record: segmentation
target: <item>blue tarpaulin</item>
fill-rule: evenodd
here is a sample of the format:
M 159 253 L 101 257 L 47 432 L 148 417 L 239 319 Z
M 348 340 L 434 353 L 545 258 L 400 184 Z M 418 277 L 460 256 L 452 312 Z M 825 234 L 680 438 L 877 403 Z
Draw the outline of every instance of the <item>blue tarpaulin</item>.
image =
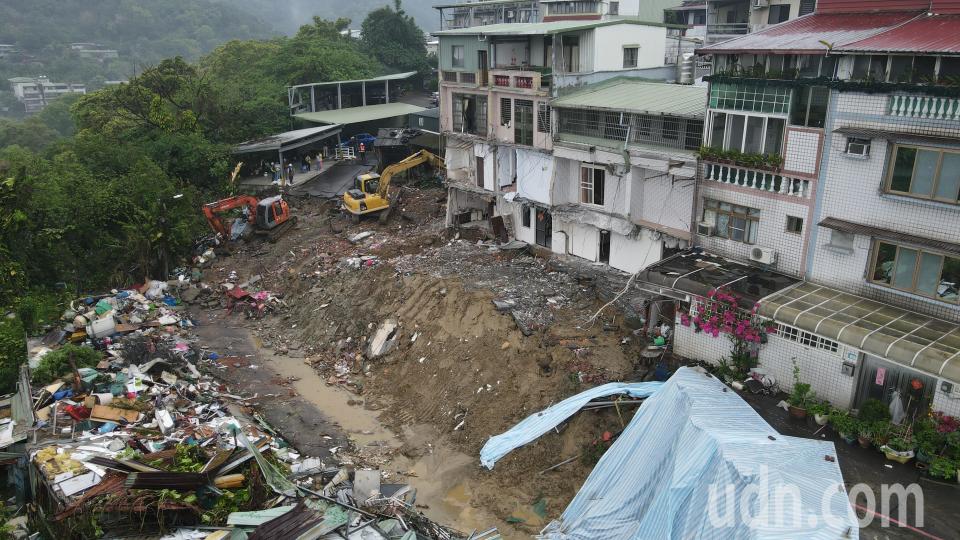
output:
M 606 452 L 563 514 L 541 531 L 541 540 L 645 539 L 773 539 L 794 538 L 834 540 L 858 538 L 858 524 L 847 497 L 833 442 L 783 436 L 766 423 L 753 408 L 722 383 L 698 368 L 681 368 L 651 397 L 645 401 L 617 441 Z
M 528 417 L 506 432 L 490 438 L 480 451 L 481 464 L 489 469 L 493 469 L 495 463 L 506 454 L 517 448 L 533 441 L 552 429 L 577 412 L 593 399 L 620 394 L 625 394 L 635 398 L 646 398 L 658 390 L 665 383 L 659 382 L 646 382 L 644 383 L 608 383 L 575 395 L 542 411 Z

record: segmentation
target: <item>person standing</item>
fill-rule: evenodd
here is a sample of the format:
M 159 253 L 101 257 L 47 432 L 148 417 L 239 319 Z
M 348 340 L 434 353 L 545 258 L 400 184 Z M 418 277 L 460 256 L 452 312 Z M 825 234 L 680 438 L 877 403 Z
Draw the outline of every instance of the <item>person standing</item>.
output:
M 304 171 L 308 172 L 312 170 L 312 159 L 308 152 L 304 159 L 306 166 Z
M 317 171 L 322 171 L 323 163 L 323 155 L 322 151 L 317 152 L 316 161 L 316 165 Z
M 287 177 L 289 182 L 291 186 L 294 184 L 294 167 L 292 163 L 293 162 L 288 162 L 287 167 L 288 176 Z
M 366 159 L 365 155 L 366 151 L 366 147 L 364 143 L 360 141 L 359 146 L 359 151 L 361 162 L 362 163 L 366 164 Z

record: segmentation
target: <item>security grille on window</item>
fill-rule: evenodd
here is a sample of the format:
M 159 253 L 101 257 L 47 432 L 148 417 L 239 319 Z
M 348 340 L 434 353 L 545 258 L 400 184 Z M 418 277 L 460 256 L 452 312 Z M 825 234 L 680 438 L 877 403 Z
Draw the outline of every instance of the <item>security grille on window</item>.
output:
M 537 128 L 539 133 L 550 133 L 551 129 L 551 108 L 546 102 L 540 102 L 538 105 Z
M 465 66 L 464 55 L 464 46 L 460 45 L 452 45 L 452 67 L 457 68 L 462 68 Z
M 870 275 L 871 281 L 876 284 L 924 296 L 957 305 L 960 295 L 960 257 L 895 244 L 883 241 L 877 241 L 874 246 L 873 266 Z
M 830 352 L 835 353 L 839 351 L 839 343 L 825 338 L 820 337 L 808 332 L 803 331 L 795 327 L 783 324 L 777 324 L 777 331 L 776 336 L 792 341 L 797 342 L 806 347 L 821 349 Z
M 960 204 L 960 152 L 949 151 L 940 149 L 897 145 L 894 149 L 890 171 L 885 187 L 888 192 L 924 199 L 930 199 L 952 204 Z
M 557 132 L 561 139 L 565 135 L 626 142 L 628 133 L 630 144 L 654 145 L 691 150 L 695 150 L 702 145 L 703 121 L 683 118 L 567 109 L 557 109 L 558 121 Z
M 638 57 L 639 47 L 623 47 L 623 68 L 636 68 L 638 65 Z
M 581 203 L 597 205 L 603 206 L 604 202 L 605 169 L 594 167 L 583 166 L 581 169 Z
M 501 98 L 500 103 L 500 117 L 501 125 L 506 126 L 510 125 L 512 117 L 512 100 L 509 98 Z
M 759 226 L 760 210 L 731 204 L 705 198 L 702 221 L 715 227 L 712 235 L 749 244 L 756 244 Z
M 846 143 L 846 148 L 845 152 L 849 155 L 863 157 L 867 157 L 870 155 L 871 143 L 871 139 L 848 137 Z

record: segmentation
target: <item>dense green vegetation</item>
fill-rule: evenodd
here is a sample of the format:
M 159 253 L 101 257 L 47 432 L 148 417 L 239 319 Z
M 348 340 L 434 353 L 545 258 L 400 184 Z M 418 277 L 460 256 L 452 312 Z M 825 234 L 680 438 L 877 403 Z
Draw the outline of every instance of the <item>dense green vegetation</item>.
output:
M 0 120 L 0 317 L 0 392 L 11 390 L 16 367 L 23 359 L 23 334 L 35 334 L 63 311 L 62 299 L 144 282 L 190 260 L 195 240 L 208 232 L 199 206 L 228 192 L 227 175 L 235 164 L 229 153 L 230 144 L 293 127 L 287 109 L 285 86 L 295 83 L 369 77 L 426 63 L 416 58 L 422 47 L 393 56 L 377 55 L 361 41 L 341 34 L 350 21 L 315 19 L 292 37 L 263 40 L 229 41 L 194 63 L 177 56 L 143 70 L 127 84 L 109 87 L 87 95 L 64 98 L 24 121 Z M 378 17 L 407 25 L 403 32 L 414 37 L 419 31 L 410 19 L 395 10 L 386 9 Z

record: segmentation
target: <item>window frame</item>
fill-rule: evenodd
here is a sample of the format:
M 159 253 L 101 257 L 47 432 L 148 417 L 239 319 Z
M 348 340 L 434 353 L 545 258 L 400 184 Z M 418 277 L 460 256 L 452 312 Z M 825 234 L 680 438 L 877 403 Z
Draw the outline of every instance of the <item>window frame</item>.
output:
M 746 146 L 749 122 L 750 118 L 761 118 L 763 122 L 763 128 L 760 136 L 761 146 L 760 153 L 775 155 L 783 155 L 783 146 L 789 121 L 786 117 L 775 115 L 760 115 L 740 113 L 734 113 L 723 111 L 713 111 L 710 115 L 710 124 L 708 132 L 710 136 L 708 146 L 725 150 L 737 150 L 743 152 Z M 771 119 L 783 121 L 783 128 L 780 138 L 780 146 L 774 150 L 766 148 L 770 121 Z M 732 131 L 731 124 L 735 115 L 744 117 L 740 143 L 734 148 L 730 143 Z M 718 147 L 713 140 L 715 123 L 718 115 L 724 115 L 723 128 L 723 140 Z
M 790 20 L 790 16 L 791 4 L 772 4 L 768 6 L 768 11 L 767 24 L 771 25 L 783 23 Z M 775 9 L 778 14 L 779 14 L 782 19 L 775 22 L 772 20 Z M 785 17 L 782 12 L 785 8 L 786 12 Z
M 960 260 L 960 256 L 949 254 L 907 244 L 898 244 L 891 241 L 880 239 L 872 239 L 870 264 L 868 268 L 867 281 L 874 285 L 929 299 L 949 305 L 960 305 L 960 294 L 952 301 L 937 297 L 935 292 L 931 295 L 917 289 L 917 283 L 920 277 L 920 268 L 924 254 L 940 257 L 940 263 L 937 275 L 942 283 L 943 271 L 947 258 Z M 909 288 L 895 286 L 895 277 L 901 249 L 906 249 L 916 252 L 916 259 L 913 270 L 911 284 Z M 897 248 L 891 267 L 891 282 L 889 283 L 874 278 L 877 267 L 881 243 Z
M 883 186 L 884 193 L 924 200 L 928 200 L 955 206 L 960 205 L 960 192 L 955 199 L 947 199 L 936 196 L 941 179 L 941 175 L 945 154 L 952 154 L 960 155 L 960 150 L 947 149 L 918 145 L 895 143 L 891 151 Z M 911 192 L 894 190 L 892 185 L 896 166 L 896 158 L 901 148 L 908 148 L 920 151 L 930 151 L 938 153 L 937 164 L 931 188 L 931 195 L 925 195 Z M 918 160 L 914 159 L 910 180 L 912 186 L 916 173 Z
M 701 222 L 714 226 L 714 232 L 712 236 L 749 245 L 755 245 L 759 234 L 759 227 L 761 210 L 714 199 L 704 198 L 701 215 Z M 745 223 L 743 230 L 743 240 L 734 239 L 731 230 L 741 230 L 732 226 L 733 219 L 742 219 Z M 727 216 L 726 230 L 723 235 L 718 234 L 720 228 L 718 224 L 721 215 Z M 713 212 L 713 221 L 707 219 L 707 212 Z M 724 210 L 721 205 L 729 205 L 732 209 Z M 737 209 L 744 209 L 744 212 L 738 212 Z M 752 236 L 756 237 L 751 241 Z
M 794 95 L 790 105 L 790 112 L 787 119 L 789 125 L 813 129 L 825 129 L 829 109 L 831 92 L 829 87 L 821 86 L 806 86 L 794 89 Z M 826 92 L 826 100 L 823 107 L 824 112 L 821 121 L 821 125 L 811 125 L 811 111 L 814 106 L 812 97 L 815 90 L 821 90 Z M 805 93 L 806 95 L 802 102 L 804 111 L 802 122 L 798 123 L 794 123 L 794 106 L 799 105 L 797 97 L 801 93 Z
M 623 69 L 637 69 L 639 62 L 639 45 L 626 45 L 622 47 L 623 65 Z M 632 64 L 628 64 L 628 51 L 632 51 Z
M 547 134 L 551 133 L 551 116 L 552 110 L 548 102 L 544 101 L 539 101 L 537 104 L 537 124 L 536 131 L 539 133 L 543 133 Z
M 804 222 L 804 218 L 796 216 L 787 215 L 786 217 L 785 232 L 791 234 L 795 234 L 799 235 L 803 234 Z M 795 225 L 799 224 L 798 228 L 793 227 L 790 225 Z
M 465 68 L 465 45 L 451 45 L 451 68 Z M 459 50 L 459 61 L 457 53 Z
M 605 199 L 604 192 L 606 184 L 606 168 L 602 166 L 586 163 L 581 163 L 580 170 L 580 190 L 579 203 L 597 207 L 603 207 Z M 600 174 L 598 190 L 597 174 Z M 585 195 L 589 192 L 589 196 Z
M 521 205 L 521 227 L 529 229 L 532 227 L 531 208 L 529 205 L 523 204 L 525 205 Z
M 500 97 L 500 124 L 504 127 L 509 127 L 513 119 L 513 99 L 506 97 Z

